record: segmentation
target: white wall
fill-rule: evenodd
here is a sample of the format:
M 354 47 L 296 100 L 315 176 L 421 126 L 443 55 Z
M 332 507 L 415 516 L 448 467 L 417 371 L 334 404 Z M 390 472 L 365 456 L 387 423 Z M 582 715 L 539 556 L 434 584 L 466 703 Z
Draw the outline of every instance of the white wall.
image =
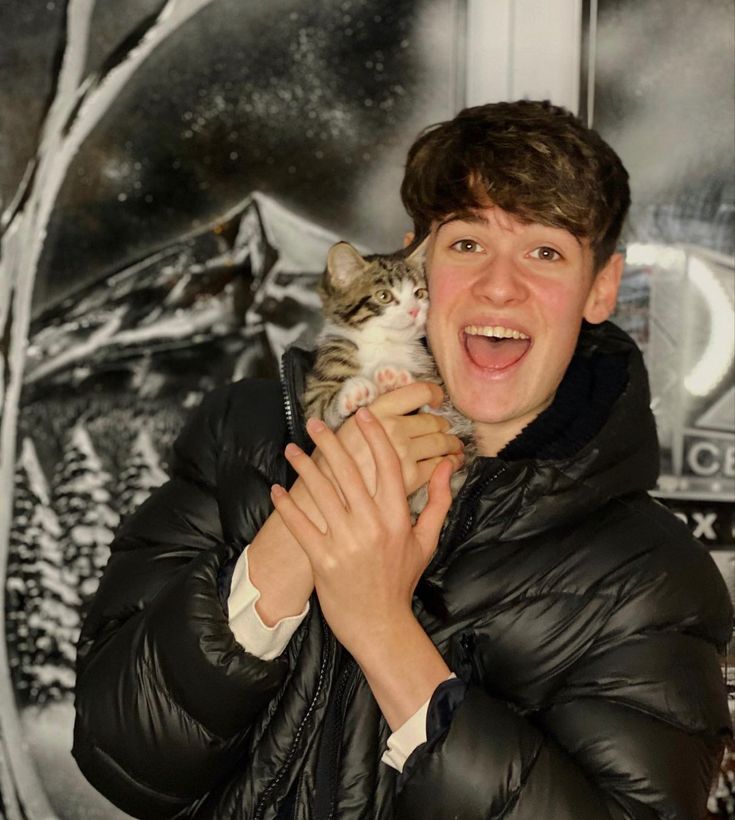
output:
M 466 102 L 468 106 L 502 100 L 513 100 L 523 98 L 548 99 L 575 112 L 579 110 L 582 9 L 582 0 L 467 0 L 466 83 Z

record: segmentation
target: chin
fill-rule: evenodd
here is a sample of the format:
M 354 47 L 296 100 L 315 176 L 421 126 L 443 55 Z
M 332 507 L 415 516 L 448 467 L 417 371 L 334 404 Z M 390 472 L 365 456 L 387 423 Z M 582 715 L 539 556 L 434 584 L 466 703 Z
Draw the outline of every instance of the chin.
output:
M 486 424 L 503 424 L 526 415 L 529 411 L 528 409 L 503 400 L 504 396 L 495 396 L 478 393 L 468 395 L 460 393 L 453 395 L 450 391 L 450 397 L 457 410 L 475 423 Z

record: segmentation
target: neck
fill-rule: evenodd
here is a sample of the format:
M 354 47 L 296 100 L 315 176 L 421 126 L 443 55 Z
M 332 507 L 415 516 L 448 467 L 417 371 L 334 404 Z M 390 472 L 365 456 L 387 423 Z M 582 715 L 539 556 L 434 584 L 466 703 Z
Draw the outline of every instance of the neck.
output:
M 518 437 L 522 430 L 538 417 L 540 413 L 553 402 L 553 395 L 546 404 L 518 419 L 513 419 L 506 422 L 489 423 L 475 422 L 474 431 L 478 455 L 488 457 L 495 457 L 512 441 Z

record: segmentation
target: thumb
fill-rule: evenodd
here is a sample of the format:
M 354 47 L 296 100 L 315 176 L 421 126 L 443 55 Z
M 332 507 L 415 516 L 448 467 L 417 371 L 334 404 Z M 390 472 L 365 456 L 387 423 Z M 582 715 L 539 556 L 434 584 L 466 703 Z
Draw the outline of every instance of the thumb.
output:
M 435 468 L 428 485 L 428 502 L 415 524 L 414 531 L 416 537 L 428 562 L 436 547 L 442 526 L 452 502 L 452 497 L 450 487 L 450 480 L 453 470 L 452 464 L 448 459 L 444 459 Z

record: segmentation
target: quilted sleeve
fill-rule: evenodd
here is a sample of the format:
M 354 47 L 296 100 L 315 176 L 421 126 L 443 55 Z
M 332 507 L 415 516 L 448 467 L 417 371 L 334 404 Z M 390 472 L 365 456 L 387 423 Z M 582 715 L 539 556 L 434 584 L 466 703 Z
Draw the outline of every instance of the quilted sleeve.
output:
M 540 817 L 562 820 L 691 820 L 704 817 L 706 800 L 725 740 L 732 735 L 719 654 L 731 634 L 732 610 L 727 591 L 711 559 L 697 546 L 683 552 L 674 562 L 664 556 L 640 578 L 631 579 L 627 589 L 622 587 L 598 637 L 568 671 L 543 708 L 530 711 L 471 682 L 446 731 L 417 754 L 399 791 L 397 816 L 404 818 L 476 820 L 495 816 L 504 820 L 533 820 Z
M 177 440 L 172 477 L 123 525 L 111 547 L 111 556 L 83 627 L 78 648 L 75 731 L 73 753 L 83 773 L 96 788 L 124 810 L 137 817 L 172 817 L 201 797 L 243 763 L 248 728 L 281 687 L 287 671 L 285 659 L 265 661 L 247 653 L 234 639 L 217 590 L 220 570 L 239 550 L 224 541 L 217 495 L 217 463 L 230 389 L 226 388 L 208 396 Z M 266 503 L 268 480 L 249 483 L 257 504 Z

